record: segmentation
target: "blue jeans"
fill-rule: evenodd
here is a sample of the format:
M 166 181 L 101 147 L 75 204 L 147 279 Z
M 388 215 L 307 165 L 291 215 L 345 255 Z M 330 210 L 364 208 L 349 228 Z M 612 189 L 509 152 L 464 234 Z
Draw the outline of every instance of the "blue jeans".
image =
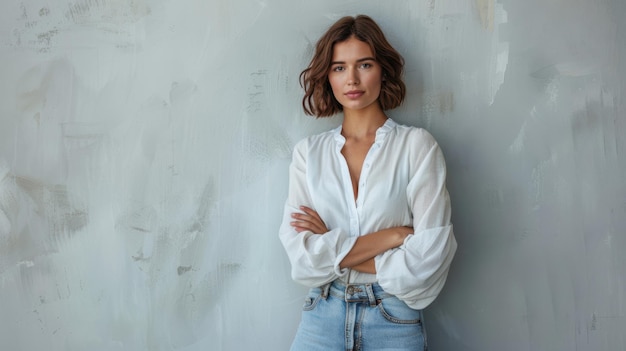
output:
M 337 350 L 358 351 L 383 350 L 410 351 L 427 351 L 425 331 L 422 324 L 423 316 L 422 311 L 412 309 L 396 297 L 387 293 L 377 284 L 346 285 L 336 280 L 331 284 L 310 290 L 303 306 L 302 319 L 291 347 L 291 351 L 333 351 Z

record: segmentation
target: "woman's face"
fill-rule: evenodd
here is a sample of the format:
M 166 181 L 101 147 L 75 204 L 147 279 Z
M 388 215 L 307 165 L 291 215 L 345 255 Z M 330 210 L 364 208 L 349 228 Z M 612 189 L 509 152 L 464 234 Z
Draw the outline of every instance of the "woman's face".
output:
M 328 74 L 328 78 L 334 95 L 338 102 L 343 106 L 344 110 L 362 110 L 368 108 L 379 108 L 378 99 L 380 94 L 382 79 L 382 69 L 378 62 L 376 62 L 374 54 L 368 44 L 359 40 L 353 36 L 345 41 L 336 43 L 333 48 L 333 53 L 330 70 Z

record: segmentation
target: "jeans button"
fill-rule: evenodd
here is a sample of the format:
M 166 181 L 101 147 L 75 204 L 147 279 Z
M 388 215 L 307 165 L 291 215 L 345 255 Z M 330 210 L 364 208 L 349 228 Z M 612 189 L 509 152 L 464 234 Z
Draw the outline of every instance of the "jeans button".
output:
M 352 295 L 354 292 L 354 287 L 350 286 L 348 286 L 347 291 L 346 290 L 347 294 Z

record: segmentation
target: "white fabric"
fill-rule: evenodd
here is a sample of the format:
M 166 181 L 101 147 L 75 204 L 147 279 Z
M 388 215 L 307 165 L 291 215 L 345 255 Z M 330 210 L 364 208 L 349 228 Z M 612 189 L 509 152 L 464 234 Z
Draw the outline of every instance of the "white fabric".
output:
M 345 139 L 341 134 L 341 126 L 330 131 L 309 137 L 296 144 L 290 169 L 289 193 L 285 206 L 279 236 L 291 262 L 293 279 L 306 286 L 317 287 L 339 278 L 348 283 L 367 283 L 378 282 L 386 292 L 393 294 L 415 309 L 423 309 L 435 299 L 443 287 L 457 246 L 450 221 L 451 210 L 448 193 L 445 186 L 446 172 L 444 157 L 434 138 L 426 130 L 400 125 L 389 118 L 377 131 L 376 138 L 363 163 L 357 198 L 355 202 L 347 164 L 341 152 Z M 352 248 L 358 236 L 395 226 L 413 226 L 414 234 L 409 235 L 402 246 L 380 254 L 375 259 L 377 275 L 339 268 L 339 264 Z M 318 212 L 330 231 L 324 234 L 308 232 L 297 233 L 290 225 L 292 212 L 300 212 L 301 205 L 310 207 Z

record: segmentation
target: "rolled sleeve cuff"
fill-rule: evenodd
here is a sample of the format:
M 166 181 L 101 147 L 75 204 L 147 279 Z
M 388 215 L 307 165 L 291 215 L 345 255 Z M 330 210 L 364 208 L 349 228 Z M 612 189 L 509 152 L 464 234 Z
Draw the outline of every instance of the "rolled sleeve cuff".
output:
M 335 258 L 333 264 L 334 273 L 335 273 L 337 277 L 342 278 L 348 274 L 349 270 L 348 268 L 340 269 L 340 264 L 350 251 L 355 244 L 357 238 L 350 236 L 343 230 L 336 229 L 325 233 L 322 237 L 324 241 L 327 241 L 329 249 L 331 251 L 330 255 Z
M 291 245 L 285 246 L 291 248 L 294 253 L 290 258 L 292 265 L 292 278 L 299 283 L 309 287 L 317 287 L 328 283 L 338 278 L 342 278 L 348 274 L 349 269 L 340 269 L 339 265 L 344 258 L 355 244 L 356 239 L 341 229 L 335 229 L 323 234 L 316 234 L 309 232 L 301 233 L 301 239 L 291 242 Z
M 385 291 L 394 295 L 404 301 L 412 308 L 422 309 L 429 305 L 437 296 L 442 289 L 447 277 L 448 271 L 457 246 L 452 230 L 452 225 L 429 229 L 408 236 L 403 245 L 395 249 L 389 250 L 375 258 L 378 282 Z

